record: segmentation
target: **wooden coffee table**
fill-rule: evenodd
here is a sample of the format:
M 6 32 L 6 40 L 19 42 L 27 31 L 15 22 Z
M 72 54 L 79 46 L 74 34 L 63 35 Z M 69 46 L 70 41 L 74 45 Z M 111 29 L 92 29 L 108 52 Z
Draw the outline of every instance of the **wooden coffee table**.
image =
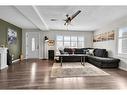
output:
M 61 63 L 60 61 L 62 67 L 63 62 L 63 57 L 68 57 L 73 56 L 71 57 L 76 56 L 77 57 L 78 55 L 81 59 L 81 63 L 84 67 L 85 65 L 85 60 L 86 54 L 62 54 L 58 55 L 54 55 L 57 57 L 60 57 L 61 61 Z

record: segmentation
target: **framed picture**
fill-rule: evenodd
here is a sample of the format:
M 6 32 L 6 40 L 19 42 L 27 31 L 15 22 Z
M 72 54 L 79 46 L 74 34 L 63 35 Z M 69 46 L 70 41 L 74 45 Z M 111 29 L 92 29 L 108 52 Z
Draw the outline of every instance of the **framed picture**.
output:
M 55 42 L 54 40 L 49 40 L 48 43 L 49 46 L 54 46 Z
M 110 40 L 114 40 L 115 38 L 115 33 L 112 29 L 112 31 L 99 34 L 94 36 L 93 41 L 93 42 L 97 42 Z
M 100 42 L 102 39 L 101 38 L 101 34 L 94 36 L 94 40 L 92 41 L 96 42 Z
M 100 34 L 102 35 L 102 41 L 104 41 L 108 40 L 108 33 L 107 32 L 105 33 Z
M 8 31 L 8 44 L 16 44 L 17 40 L 17 32 L 9 28 Z
M 109 32 L 108 33 L 108 40 L 114 40 L 115 34 L 115 32 L 113 31 Z

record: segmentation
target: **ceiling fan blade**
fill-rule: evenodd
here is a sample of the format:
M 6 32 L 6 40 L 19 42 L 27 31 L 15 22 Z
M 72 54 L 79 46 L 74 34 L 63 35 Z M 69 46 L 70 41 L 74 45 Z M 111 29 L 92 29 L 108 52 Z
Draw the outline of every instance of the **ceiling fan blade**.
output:
M 66 25 L 70 25 L 71 23 L 71 21 L 67 21 L 63 24 Z
M 67 26 L 70 24 L 67 22 L 65 22 L 64 25 Z
M 65 25 L 67 25 L 66 21 L 64 24 Z
M 78 10 L 76 13 L 71 16 L 71 20 L 77 16 L 81 11 L 82 10 Z
M 65 21 L 64 25 L 68 25 L 72 22 L 70 21 L 75 18 L 81 11 L 82 10 L 78 10 L 78 11 L 71 16 L 71 18 L 67 13 L 66 16 L 67 18 L 66 19 L 62 19 L 62 21 Z M 51 18 L 50 21 L 59 21 L 59 19 Z
M 66 21 L 68 19 L 62 19 L 62 21 Z

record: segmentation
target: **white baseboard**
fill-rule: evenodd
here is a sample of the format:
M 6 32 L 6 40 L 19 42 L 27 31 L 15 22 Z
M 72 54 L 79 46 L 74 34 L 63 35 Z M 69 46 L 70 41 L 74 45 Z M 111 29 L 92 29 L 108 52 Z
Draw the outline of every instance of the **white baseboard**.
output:
M 23 59 L 31 59 L 33 58 L 28 58 L 24 57 Z M 43 58 L 39 58 L 37 59 L 41 59 Z
M 41 57 L 39 57 L 39 59 L 44 59 Z
M 126 71 L 127 71 L 127 69 L 125 68 L 119 67 L 119 69 Z
M 26 59 L 28 58 L 24 58 L 22 59 Z
M 13 60 L 12 63 L 14 63 L 18 61 L 20 61 L 20 59 L 15 59 L 17 60 Z
M 8 67 L 8 65 L 5 65 L 1 67 L 0 66 L 0 70 L 4 69 Z

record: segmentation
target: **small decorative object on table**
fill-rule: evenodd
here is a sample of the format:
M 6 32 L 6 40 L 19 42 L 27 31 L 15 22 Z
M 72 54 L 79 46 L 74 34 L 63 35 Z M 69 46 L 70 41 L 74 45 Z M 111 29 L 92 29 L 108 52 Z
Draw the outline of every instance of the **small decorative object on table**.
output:
M 72 52 L 73 56 L 74 55 L 75 49 L 73 47 Z

